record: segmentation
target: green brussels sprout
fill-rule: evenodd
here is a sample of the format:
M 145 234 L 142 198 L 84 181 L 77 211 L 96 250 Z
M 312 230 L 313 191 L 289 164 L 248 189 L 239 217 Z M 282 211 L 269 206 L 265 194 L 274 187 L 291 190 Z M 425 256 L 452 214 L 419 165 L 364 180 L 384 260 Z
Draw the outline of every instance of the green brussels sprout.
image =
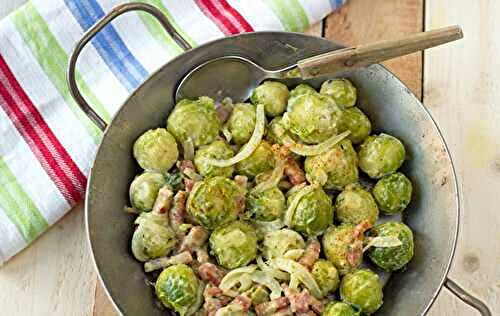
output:
M 358 181 L 357 155 L 349 139 L 345 139 L 322 154 L 314 156 L 310 156 L 305 159 L 304 167 L 308 180 L 324 184 L 324 188 L 331 189 L 341 190 L 347 185 Z
M 316 92 L 312 93 L 302 94 L 293 98 L 289 103 L 287 112 L 284 117 L 284 124 L 290 132 L 297 136 L 304 142 L 310 144 L 314 144 L 322 142 L 334 135 L 338 133 L 340 127 L 342 116 L 342 111 L 332 100 L 325 97 Z
M 247 292 L 252 302 L 252 305 L 255 306 L 268 301 L 270 300 L 269 293 L 267 289 L 264 285 L 258 284 L 259 285 L 255 285 Z
M 240 221 L 235 221 L 226 226 L 218 228 L 211 233 L 209 241 L 210 247 L 212 252 L 215 256 L 219 265 L 228 269 L 234 269 L 246 265 L 256 258 L 257 250 L 257 238 L 255 229 L 248 223 Z
M 289 102 L 288 100 L 289 105 L 294 102 L 295 98 L 302 95 L 307 94 L 316 94 L 317 92 L 314 88 L 307 84 L 300 84 L 297 86 L 292 90 L 291 89 L 290 95 Z
M 408 205 L 411 199 L 412 191 L 412 184 L 408 178 L 403 174 L 399 172 L 385 176 L 377 182 L 372 191 L 374 197 L 382 213 L 390 215 L 402 212 Z
M 242 212 L 245 206 L 245 193 L 243 189 L 230 179 L 222 177 L 212 177 L 196 183 L 188 197 L 187 204 L 187 211 L 190 216 L 205 227 L 211 230 L 235 220 L 240 212 Z
M 284 133 L 282 133 L 286 130 L 286 126 L 283 123 L 283 119 L 282 115 L 277 117 L 273 118 L 269 124 L 267 129 L 266 132 L 266 138 L 269 142 L 274 143 L 281 145 L 283 145 L 283 141 L 282 139 L 284 135 Z
M 259 174 L 273 169 L 275 164 L 275 156 L 272 147 L 269 143 L 265 141 L 261 141 L 261 142 L 250 156 L 236 164 L 236 172 L 249 177 L 252 178 Z
M 355 86 L 347 79 L 333 79 L 325 81 L 321 86 L 320 91 L 321 94 L 332 96 L 336 104 L 343 107 L 351 107 L 356 104 L 357 96 L 357 91 Z
M 184 264 L 178 264 L 165 268 L 160 274 L 155 285 L 155 292 L 158 298 L 166 307 L 174 310 L 182 316 L 192 315 L 200 306 L 202 302 L 203 284 L 197 277 L 192 269 L 188 266 Z
M 134 232 L 131 244 L 132 253 L 136 259 L 143 262 L 160 257 L 165 256 L 173 249 L 176 244 L 176 236 L 174 232 L 169 226 L 168 217 L 163 214 L 158 214 L 150 212 L 144 212 L 137 218 L 135 222 L 138 226 Z
M 308 193 L 303 196 L 298 203 L 293 214 L 291 228 L 310 237 L 315 237 L 322 234 L 333 221 L 333 216 L 334 212 L 331 199 L 321 188 L 318 188 Z M 292 201 L 296 193 L 288 196 L 288 204 Z
M 337 270 L 333 264 L 329 261 L 322 259 L 318 259 L 314 264 L 312 268 L 311 272 L 314 278 L 321 290 L 324 296 L 337 290 L 340 282 L 339 275 Z
M 301 235 L 295 231 L 288 229 L 280 229 L 282 230 L 271 231 L 266 234 L 263 241 L 262 248 L 262 254 L 267 260 L 283 257 L 287 252 L 295 250 L 301 250 L 305 249 L 305 243 Z
M 158 192 L 166 183 L 164 176 L 162 174 L 154 172 L 145 172 L 135 178 L 132 182 L 129 189 L 129 194 L 131 205 L 137 210 L 143 212 L 147 212 L 152 210 L 153 206 L 158 194 Z
M 194 162 L 195 165 L 200 174 L 205 177 L 215 177 L 213 176 L 231 177 L 234 170 L 234 166 L 222 167 L 217 167 L 207 162 L 210 158 L 220 159 L 228 159 L 234 156 L 234 153 L 231 147 L 225 142 L 221 140 L 217 140 L 208 145 L 201 146 L 195 153 Z
M 289 91 L 286 85 L 276 81 L 267 81 L 255 88 L 250 98 L 251 102 L 256 105 L 263 103 L 266 115 L 273 117 L 280 115 L 284 112 L 286 108 L 289 95 Z
M 356 312 L 353 307 L 348 304 L 341 302 L 337 302 L 333 301 L 326 305 L 326 306 L 324 310 L 321 315 L 324 316 L 359 316 L 359 312 Z
M 141 167 L 146 170 L 161 172 L 166 172 L 174 165 L 178 157 L 178 151 L 177 144 L 173 136 L 164 128 L 158 128 L 153 130 L 149 130 L 142 134 L 135 142 L 133 146 L 133 155 Z
M 335 204 L 336 214 L 336 218 L 341 222 L 356 225 L 368 220 L 371 225 L 374 225 L 378 218 L 379 212 L 377 205 L 371 193 L 365 190 L 358 183 L 349 185 L 337 196 Z
M 185 99 L 178 102 L 167 119 L 167 129 L 175 138 L 180 144 L 190 139 L 195 147 L 211 143 L 215 140 L 219 133 L 220 127 L 220 123 L 215 108 L 214 101 L 208 97 L 201 97 L 196 100 L 191 100 Z
M 230 132 L 232 136 L 231 140 L 236 144 L 242 145 L 248 142 L 252 135 L 255 128 L 256 120 L 256 108 L 254 105 L 247 103 L 240 103 L 235 105 L 231 114 L 227 122 L 227 127 Z
M 399 222 L 387 222 L 376 226 L 370 230 L 369 234 L 373 237 L 386 237 L 393 236 L 398 238 L 403 243 L 399 246 L 393 247 L 373 247 L 369 248 L 368 253 L 369 258 L 378 266 L 384 270 L 389 272 L 401 269 L 411 260 L 414 254 L 414 247 L 413 234 L 410 228 L 403 223 Z
M 250 194 L 247 200 L 247 210 L 249 214 L 254 215 L 256 220 L 261 221 L 265 221 L 267 222 L 276 220 L 281 218 L 285 210 L 285 196 L 282 192 L 277 186 L 259 193 L 254 193 Z
M 370 315 L 379 309 L 383 302 L 383 294 L 382 287 L 377 274 L 367 269 L 360 269 L 348 274 L 343 277 L 340 288 L 340 295 L 343 301 L 349 304 L 359 307 L 364 314 Z
M 324 235 L 322 240 L 323 250 L 327 259 L 335 265 L 340 275 L 344 275 L 350 272 L 361 263 L 361 257 L 354 265 L 349 262 L 348 255 L 355 241 L 355 226 L 348 224 L 342 224 L 336 227 L 330 227 Z
M 341 131 L 347 130 L 351 131 L 347 138 L 350 139 L 353 144 L 358 144 L 362 142 L 370 135 L 371 131 L 371 123 L 367 116 L 357 107 L 353 107 L 344 109 L 342 117 L 341 127 Z
M 397 138 L 387 134 L 382 133 L 377 136 L 369 136 L 361 145 L 358 153 L 359 161 L 359 166 L 369 177 L 377 179 L 394 172 L 401 166 L 404 161 L 406 153 L 404 146 Z

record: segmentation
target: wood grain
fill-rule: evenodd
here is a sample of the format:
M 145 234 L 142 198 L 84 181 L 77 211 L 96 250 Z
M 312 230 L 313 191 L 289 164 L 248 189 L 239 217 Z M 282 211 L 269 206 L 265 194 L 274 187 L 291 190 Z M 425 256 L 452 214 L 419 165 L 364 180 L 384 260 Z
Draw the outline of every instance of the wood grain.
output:
M 499 236 L 500 218 L 498 196 L 500 189 L 500 78 L 500 38 L 497 33 L 500 26 L 500 1 L 439 0 L 426 2 L 426 28 L 435 28 L 451 24 L 460 24 L 464 30 L 464 40 L 425 52 L 424 101 L 441 127 L 451 151 L 460 183 L 462 214 L 458 247 L 450 274 L 458 283 L 488 303 L 492 309 L 493 315 L 500 315 L 500 253 Z M 462 303 L 453 306 L 441 296 L 434 309 L 437 315 L 478 315 L 473 312 L 466 313 Z
M 423 0 L 400 0 L 396 1 L 378 0 L 349 0 L 344 7 L 333 13 L 325 22 L 325 37 L 348 46 L 351 46 L 374 41 L 398 38 L 423 31 Z M 422 94 L 422 53 L 415 53 L 410 55 L 387 61 L 383 63 L 403 81 L 420 98 Z

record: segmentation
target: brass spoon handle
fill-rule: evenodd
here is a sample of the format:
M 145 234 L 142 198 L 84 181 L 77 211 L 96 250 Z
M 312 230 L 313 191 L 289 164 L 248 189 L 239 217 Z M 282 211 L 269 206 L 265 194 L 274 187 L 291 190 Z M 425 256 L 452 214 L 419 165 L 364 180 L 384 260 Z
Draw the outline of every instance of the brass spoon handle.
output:
M 381 41 L 369 44 L 355 46 L 326 53 L 298 61 L 297 65 L 303 78 L 306 79 L 322 75 L 351 70 L 363 67 L 383 61 L 412 53 L 443 44 L 463 38 L 463 34 L 460 26 L 451 26 L 412 35 L 402 39 Z

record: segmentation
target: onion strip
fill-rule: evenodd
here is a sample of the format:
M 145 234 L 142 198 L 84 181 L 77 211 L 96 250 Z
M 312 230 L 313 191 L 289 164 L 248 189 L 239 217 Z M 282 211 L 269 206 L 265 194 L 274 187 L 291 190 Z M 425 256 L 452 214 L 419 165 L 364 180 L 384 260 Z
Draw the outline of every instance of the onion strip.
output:
M 275 299 L 280 297 L 281 295 L 282 290 L 278 281 L 270 275 L 262 271 L 255 271 L 250 275 L 253 282 L 264 285 L 265 286 L 269 289 L 271 290 L 270 297 L 271 300 Z
M 237 154 L 229 159 L 220 160 L 211 158 L 207 160 L 208 163 L 217 167 L 226 167 L 231 166 L 249 157 L 253 153 L 260 143 L 264 134 L 265 128 L 266 119 L 265 118 L 264 107 L 262 104 L 258 104 L 256 108 L 256 121 L 255 128 L 250 139 L 242 148 Z
M 194 145 L 192 140 L 189 136 L 183 143 L 182 141 L 183 150 L 183 154 L 184 160 L 188 160 L 192 161 L 194 158 Z
M 284 136 L 283 143 L 288 147 L 290 151 L 296 154 L 303 156 L 313 156 L 321 154 L 325 152 L 348 136 L 350 133 L 350 131 L 345 131 L 337 135 L 334 135 L 323 142 L 315 145 L 307 145 L 295 142 L 290 136 Z
M 401 246 L 402 244 L 401 240 L 399 240 L 399 238 L 395 236 L 378 236 L 380 237 L 375 237 L 370 239 L 367 245 L 363 248 L 363 253 L 371 247 L 388 248 Z
M 285 272 L 275 269 L 266 264 L 261 256 L 258 256 L 256 260 L 257 264 L 261 270 L 270 275 L 276 279 L 283 280 L 289 280 L 290 278 L 289 274 Z
M 243 275 L 253 273 L 258 268 L 257 265 L 250 265 L 245 267 L 244 267 L 233 270 L 229 272 L 229 273 L 225 275 L 220 284 L 219 287 L 225 294 L 233 294 L 231 293 L 231 289 L 237 285 L 239 283 L 243 286 L 246 280 L 241 278 Z
M 324 296 L 313 276 L 309 271 L 309 270 L 300 264 L 294 261 L 289 259 L 278 258 L 270 261 L 270 266 L 287 272 L 291 275 L 291 279 L 296 278 L 308 289 L 315 298 L 320 299 Z M 296 281 L 292 282 L 296 284 Z
M 292 198 L 292 200 L 287 209 L 285 215 L 284 221 L 286 226 L 291 227 L 294 213 L 296 208 L 303 197 L 311 192 L 317 188 L 317 186 L 313 184 L 312 185 L 306 186 L 299 190 Z

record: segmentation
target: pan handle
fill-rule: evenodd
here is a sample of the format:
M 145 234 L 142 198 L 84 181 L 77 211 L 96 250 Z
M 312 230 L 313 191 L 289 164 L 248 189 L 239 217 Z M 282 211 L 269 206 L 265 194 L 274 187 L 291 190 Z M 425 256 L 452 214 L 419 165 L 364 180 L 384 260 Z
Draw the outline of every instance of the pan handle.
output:
M 94 123 L 103 131 L 107 128 L 107 123 L 101 118 L 87 102 L 81 93 L 76 82 L 75 71 L 77 60 L 82 50 L 85 46 L 96 34 L 117 17 L 129 11 L 144 11 L 154 16 L 167 32 L 182 49 L 187 50 L 192 48 L 190 44 L 180 35 L 161 11 L 155 7 L 151 5 L 143 3 L 132 3 L 121 4 L 114 8 L 88 30 L 84 33 L 82 37 L 75 46 L 69 60 L 69 64 L 67 74 L 67 80 L 71 94 L 79 106 Z
M 454 281 L 448 277 L 445 281 L 444 286 L 465 303 L 477 310 L 482 316 L 493 316 L 488 306 L 483 302 L 470 294 L 461 287 Z

